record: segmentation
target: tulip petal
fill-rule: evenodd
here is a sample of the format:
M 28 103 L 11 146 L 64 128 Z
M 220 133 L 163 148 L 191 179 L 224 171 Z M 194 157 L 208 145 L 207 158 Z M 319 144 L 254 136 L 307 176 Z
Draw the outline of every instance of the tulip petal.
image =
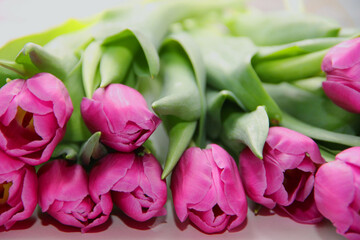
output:
M 13 100 L 17 94 L 18 95 L 24 87 L 25 81 L 21 79 L 17 79 L 11 81 L 0 88 L 0 116 L 4 116 L 2 115 L 7 111 L 9 106 L 12 102 L 16 103 L 16 101 L 13 101 Z
M 220 232 L 225 229 L 228 224 L 230 216 L 223 214 L 219 217 L 215 218 L 214 213 L 212 209 L 209 210 L 204 212 L 198 211 L 189 211 L 189 219 L 198 227 L 203 231 L 207 233 L 211 233 Z
M 271 209 L 275 207 L 276 203 L 271 199 L 265 196 L 264 195 L 267 188 L 267 183 L 264 162 L 253 154 L 250 149 L 246 148 L 241 152 L 239 159 L 240 171 L 240 175 L 244 183 L 244 186 L 249 197 L 256 202 L 261 204 Z
M 62 201 L 78 201 L 83 199 L 88 195 L 87 182 L 87 178 L 85 170 L 79 165 L 73 165 L 73 166 L 64 160 L 56 160 L 58 161 L 53 161 L 45 165 L 40 169 L 38 174 L 39 176 L 39 195 L 44 197 L 40 197 L 39 202 L 40 207 L 42 208 L 43 212 L 47 211 L 55 200 Z
M 277 205 L 277 207 L 283 211 L 295 221 L 300 223 L 311 224 L 317 223 L 323 220 L 323 217 L 316 206 L 313 194 L 310 195 L 312 196 L 307 197 L 305 201 L 303 202 L 296 201 L 290 205 L 289 206 L 285 206 Z M 274 210 L 278 211 L 278 208 Z
M 324 91 L 329 98 L 336 104 L 341 107 L 351 112 L 358 113 L 360 113 L 360 105 L 359 101 L 354 101 L 354 99 L 358 99 L 360 95 L 360 93 L 354 89 L 337 81 L 326 81 L 322 83 L 322 84 Z
M 49 101 L 53 103 L 53 111 L 56 118 L 60 127 L 64 127 L 65 123 L 68 121 L 73 110 L 73 108 L 70 97 L 68 93 L 64 84 L 58 79 L 52 75 L 48 73 L 40 73 L 27 80 L 27 86 L 32 93 L 39 99 L 45 101 Z
M 352 223 L 353 219 L 351 211 L 349 211 L 349 206 L 354 198 L 355 191 L 353 183 L 353 172 L 349 166 L 341 161 L 334 161 L 325 164 L 318 169 L 315 180 L 315 198 L 318 209 L 325 217 L 331 220 L 339 233 L 344 234 Z
M 211 166 L 204 152 L 197 148 L 190 148 L 184 152 L 175 169 L 172 176 L 171 184 L 171 188 L 173 195 L 173 201 L 176 213 L 182 223 L 186 218 L 188 214 L 187 205 L 191 204 L 195 204 L 203 200 L 210 188 L 212 184 L 211 173 Z M 193 161 L 193 159 L 197 159 L 197 161 Z
M 116 183 L 121 182 L 120 180 L 124 177 L 133 164 L 135 156 L 135 154 L 131 153 L 115 153 L 113 154 L 109 154 L 100 160 L 98 164 L 91 170 L 89 178 L 89 189 L 91 197 L 93 198 L 95 202 L 98 202 L 100 197 L 101 196 L 109 192 L 114 187 Z
M 36 177 L 35 169 L 29 166 L 27 166 L 25 170 L 24 176 L 23 183 L 21 198 L 21 202 L 23 207 L 23 211 L 16 213 L 11 219 L 8 223 L 8 224 L 12 225 L 12 221 L 14 224 L 15 222 L 29 218 L 33 213 L 37 204 L 37 175 Z
M 321 164 L 324 163 L 317 145 L 312 139 L 304 135 L 292 130 L 282 127 L 271 127 L 269 131 L 269 136 L 268 134 L 267 142 L 272 149 L 276 149 L 280 152 L 282 152 L 295 155 L 304 154 L 304 149 L 306 149 L 306 153 L 308 153 L 313 162 Z M 293 141 L 294 138 L 297 141 Z M 302 146 L 301 148 L 298 146 Z
M 341 43 L 330 49 L 326 56 L 325 57 L 322 64 L 322 69 L 327 72 L 332 70 L 334 68 L 339 69 L 343 69 L 351 67 L 359 63 L 360 63 L 360 38 L 353 38 L 355 39 L 348 40 Z
M 223 186 L 222 190 L 224 194 L 224 198 L 223 201 L 227 204 L 221 203 L 218 199 L 218 203 L 220 207 L 226 214 L 231 215 L 237 215 L 236 221 L 232 221 L 228 229 L 238 226 L 236 224 L 240 225 L 242 221 L 246 218 L 247 208 L 247 202 L 245 194 L 240 177 L 239 172 L 234 160 L 232 158 L 226 151 L 217 145 L 213 144 L 211 145 L 213 157 L 215 162 L 219 168 L 223 169 L 220 174 L 220 178 Z

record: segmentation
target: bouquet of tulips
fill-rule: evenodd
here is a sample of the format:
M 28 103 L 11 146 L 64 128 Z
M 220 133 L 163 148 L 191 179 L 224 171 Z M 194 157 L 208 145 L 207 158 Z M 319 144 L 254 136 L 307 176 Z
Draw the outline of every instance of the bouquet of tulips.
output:
M 12 40 L 0 48 L 0 226 L 10 229 L 16 222 L 29 218 L 37 205 L 60 223 L 80 228 L 83 233 L 107 221 L 115 206 L 132 219 L 142 222 L 166 214 L 165 204 L 168 199 L 166 178 L 170 183 L 173 206 L 180 221 L 190 220 L 198 229 L 206 233 L 214 233 L 236 228 L 246 220 L 249 200 L 257 204 L 256 211 L 264 207 L 300 223 L 315 224 L 327 217 L 340 233 L 349 239 L 360 239 L 360 38 L 356 29 L 345 31 L 333 21 L 306 14 L 280 13 L 263 13 L 247 7 L 242 1 L 228 0 L 154 0 L 138 4 L 129 4 L 105 11 L 86 20 L 71 20 L 47 31 Z M 167 134 L 165 140 L 156 134 L 162 128 Z

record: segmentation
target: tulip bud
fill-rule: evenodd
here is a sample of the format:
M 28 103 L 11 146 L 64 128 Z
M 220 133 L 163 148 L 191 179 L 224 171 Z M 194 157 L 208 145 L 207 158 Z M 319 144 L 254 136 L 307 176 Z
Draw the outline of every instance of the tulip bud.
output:
M 31 165 L 37 165 L 49 160 L 56 146 L 62 139 L 65 133 L 66 124 L 72 114 L 73 108 L 72 103 L 66 88 L 61 81 L 52 75 L 47 73 L 40 73 L 27 80 L 18 79 L 11 81 L 0 89 L 0 148 L 7 154 L 18 158 Z
M 0 226 L 4 226 L 8 230 L 15 222 L 30 218 L 37 204 L 37 179 L 35 171 L 33 167 L 27 165 L 22 162 L 11 157 L 0 151 L 0 222 Z
M 39 204 L 43 212 L 46 212 L 63 224 L 80 228 L 82 232 L 86 232 L 91 228 L 104 223 L 109 217 L 113 205 L 109 194 L 105 194 L 102 198 L 95 201 L 90 197 L 88 187 L 88 178 L 86 172 L 80 165 L 71 163 L 64 160 L 54 160 L 41 167 L 38 173 L 39 187 Z
M 111 84 L 105 88 L 100 88 L 95 91 L 92 99 L 84 98 L 81 104 L 81 112 L 86 125 L 92 133 L 100 131 L 101 133 L 101 141 L 106 145 L 116 150 L 124 152 L 130 152 L 139 147 L 146 141 L 155 130 L 160 123 L 160 119 L 148 109 L 146 101 L 138 91 L 122 84 Z
M 240 153 L 239 162 L 241 175 L 245 189 L 249 197 L 254 201 L 270 209 L 276 208 L 285 213 L 294 220 L 301 223 L 315 223 L 322 220 L 322 216 L 317 209 L 315 203 L 313 196 L 314 175 L 317 169 L 317 165 L 325 162 L 321 156 L 318 146 L 312 139 L 294 131 L 281 127 L 271 127 L 264 147 L 262 160 L 258 158 L 247 148 Z
M 153 155 L 149 154 L 142 156 L 138 156 L 134 153 L 112 153 L 101 159 L 95 167 L 91 170 L 90 174 L 89 187 L 91 196 L 95 199 L 102 199 L 103 195 L 111 192 L 114 203 L 127 215 L 137 221 L 146 221 L 153 217 L 166 215 L 166 209 L 164 208 L 167 198 L 167 188 L 165 180 L 161 180 L 161 176 L 162 170 L 160 165 Z
M 324 58 L 322 64 L 322 70 L 327 74 L 327 80 L 322 85 L 325 93 L 334 103 L 348 111 L 356 113 L 360 113 L 360 38 L 356 38 L 341 43 L 330 49 Z
M 206 233 L 222 232 L 225 228 L 230 230 L 240 225 L 246 217 L 247 209 L 247 203 L 246 198 L 235 162 L 227 152 L 217 145 L 211 144 L 209 149 L 202 150 L 199 148 L 193 147 L 186 150 L 173 171 L 171 185 L 175 210 L 181 222 L 185 221 L 187 217 L 199 228 Z
M 316 204 L 320 212 L 333 223 L 337 230 L 336 231 L 340 234 L 351 240 L 360 239 L 360 156 L 360 147 L 353 147 L 336 154 L 335 161 L 329 162 L 321 166 L 318 171 L 315 178 L 315 198 Z

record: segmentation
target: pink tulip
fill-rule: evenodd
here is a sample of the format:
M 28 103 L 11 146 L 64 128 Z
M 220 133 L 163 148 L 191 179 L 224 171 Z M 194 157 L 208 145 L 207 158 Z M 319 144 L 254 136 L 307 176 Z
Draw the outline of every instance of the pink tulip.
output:
M 15 222 L 30 218 L 37 204 L 37 179 L 35 171 L 33 167 L 27 165 L 21 161 L 17 160 L 1 151 L 0 152 L 0 222 L 0 226 L 5 226 L 6 229 L 11 228 Z
M 330 49 L 324 58 L 322 64 L 322 70 L 327 74 L 327 80 L 323 84 L 323 88 L 327 96 L 337 105 L 351 112 L 360 113 L 360 38 L 355 38 L 341 43 Z
M 39 197 L 39 205 L 44 213 L 46 212 L 63 224 L 80 228 L 83 233 L 90 229 L 103 223 L 107 220 L 111 212 L 113 206 L 110 194 L 104 194 L 101 199 L 95 199 L 95 201 L 90 197 L 88 187 L 88 177 L 85 171 L 80 165 L 69 162 L 65 160 L 54 160 L 41 167 L 38 173 L 39 187 L 38 195 Z
M 172 174 L 171 188 L 172 192 L 174 205 L 176 213 L 181 222 L 185 221 L 187 217 L 201 230 L 207 233 L 221 232 L 226 228 L 230 230 L 240 225 L 246 217 L 247 211 L 247 202 L 235 161 L 227 152 L 217 145 L 211 144 L 208 149 L 202 149 L 195 147 L 189 148 L 184 152 Z
M 161 176 L 162 170 L 160 165 L 154 156 L 150 154 L 146 154 L 143 156 L 139 156 L 134 153 L 112 153 L 101 159 L 98 164 L 91 170 L 89 187 L 91 196 L 97 199 L 101 199 L 103 195 L 111 191 L 114 203 L 127 215 L 137 221 L 146 221 L 153 217 L 166 215 L 166 209 L 164 208 L 167 198 L 167 188 L 165 180 L 161 180 Z
M 125 152 L 130 152 L 139 147 L 148 139 L 160 123 L 160 119 L 148 109 L 146 101 L 140 93 L 134 89 L 121 84 L 111 84 L 105 88 L 100 88 L 96 90 L 92 99 L 83 98 L 81 105 L 81 112 L 85 123 L 91 132 L 101 131 L 101 141 L 106 145 L 118 151 Z
M 63 83 L 52 75 L 47 73 L 40 73 L 27 80 L 18 79 L 10 81 L 0 89 L 0 148 L 7 154 L 18 158 L 31 165 L 37 165 L 49 160 L 54 149 L 64 136 L 66 124 L 70 117 L 73 109 L 70 97 Z
M 317 209 L 315 203 L 313 195 L 314 176 L 317 170 L 318 165 L 324 163 L 317 145 L 312 139 L 297 132 L 281 127 L 271 127 L 264 147 L 262 160 L 256 157 L 249 148 L 244 149 L 241 153 L 239 158 L 240 172 L 246 192 L 252 200 L 270 209 L 276 208 L 286 213 L 293 220 L 302 223 L 315 223 L 322 220 L 322 216 Z
M 319 168 L 315 178 L 315 201 L 320 212 L 333 223 L 336 228 L 338 233 L 351 240 L 360 239 L 360 147 L 352 147 L 336 155 L 335 161 L 330 162 L 323 165 Z

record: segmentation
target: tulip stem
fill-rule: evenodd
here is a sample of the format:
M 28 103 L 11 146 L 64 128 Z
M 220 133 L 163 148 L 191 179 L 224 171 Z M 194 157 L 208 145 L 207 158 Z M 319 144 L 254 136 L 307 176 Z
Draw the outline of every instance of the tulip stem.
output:
M 352 146 L 360 146 L 360 137 L 355 136 L 346 134 L 338 133 L 315 127 L 299 120 L 283 112 L 283 118 L 281 124 L 283 126 L 303 134 L 314 139 L 343 145 Z

